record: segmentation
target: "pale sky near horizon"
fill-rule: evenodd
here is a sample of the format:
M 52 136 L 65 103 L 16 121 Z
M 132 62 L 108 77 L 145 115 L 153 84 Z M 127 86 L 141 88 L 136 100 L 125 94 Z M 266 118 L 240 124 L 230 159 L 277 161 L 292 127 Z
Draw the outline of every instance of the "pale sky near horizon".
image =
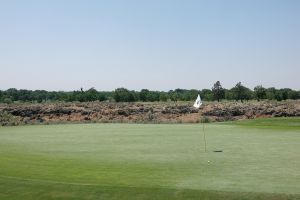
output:
M 132 90 L 139 90 L 143 88 L 154 90 L 169 90 L 178 88 L 189 89 L 211 88 L 218 79 L 225 88 L 230 88 L 240 81 L 247 87 L 252 88 L 257 85 L 268 87 L 300 89 L 300 1 L 296 0 L 188 0 L 184 1 L 174 0 L 113 0 L 101 1 L 91 0 L 87 1 L 71 0 L 43 0 L 29 1 L 0 0 L 0 89 L 4 90 L 9 88 L 26 89 L 64 90 L 69 91 L 94 87 L 98 90 L 112 90 L 119 87 L 125 87 Z

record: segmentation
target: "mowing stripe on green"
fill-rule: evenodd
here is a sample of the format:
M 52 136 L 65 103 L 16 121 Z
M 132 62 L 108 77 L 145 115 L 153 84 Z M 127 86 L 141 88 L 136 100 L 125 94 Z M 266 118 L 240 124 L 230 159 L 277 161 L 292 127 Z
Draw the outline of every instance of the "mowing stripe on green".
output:
M 284 119 L 282 125 L 269 125 L 278 121 L 271 120 L 267 128 L 260 128 L 259 120 L 255 123 L 249 121 L 247 125 L 235 124 L 243 122 L 209 124 L 205 125 L 208 148 L 207 154 L 204 150 L 202 124 L 196 124 L 157 125 L 151 124 L 78 124 L 39 126 L 0 127 L 0 196 L 5 193 L 8 199 L 18 195 L 10 189 L 15 184 L 19 194 L 38 196 L 35 188 L 41 185 L 48 185 L 55 192 L 58 186 L 67 191 L 72 187 L 78 188 L 74 194 L 91 190 L 96 193 L 100 190 L 105 193 L 101 188 L 116 188 L 136 188 L 137 192 L 146 199 L 150 199 L 148 191 L 159 190 L 163 195 L 166 190 L 190 192 L 194 194 L 207 194 L 213 191 L 214 197 L 219 198 L 219 194 L 228 195 L 232 198 L 265 197 L 299 198 L 300 192 L 300 159 L 300 129 L 294 127 L 290 129 L 288 119 Z M 300 124 L 300 118 L 291 118 L 292 124 Z M 104 199 L 111 199 L 113 196 L 109 191 Z M 145 196 L 140 192 L 145 188 L 151 188 L 145 190 Z M 212 152 L 216 150 L 223 150 L 219 153 Z M 188 197 L 193 200 L 197 197 Z

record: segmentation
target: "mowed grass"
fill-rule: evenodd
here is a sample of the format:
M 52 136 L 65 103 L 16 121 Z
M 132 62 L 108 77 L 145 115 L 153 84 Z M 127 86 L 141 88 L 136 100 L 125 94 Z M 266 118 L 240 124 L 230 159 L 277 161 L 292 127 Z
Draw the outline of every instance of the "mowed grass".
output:
M 129 199 L 296 199 L 300 199 L 300 118 L 280 118 L 276 119 L 264 119 L 230 123 L 213 123 L 204 125 L 207 141 L 207 152 L 204 152 L 204 146 L 202 124 L 80 124 L 58 125 L 45 125 L 10 127 L 0 127 L 0 199 Z M 213 152 L 215 150 L 223 150 L 219 153 Z

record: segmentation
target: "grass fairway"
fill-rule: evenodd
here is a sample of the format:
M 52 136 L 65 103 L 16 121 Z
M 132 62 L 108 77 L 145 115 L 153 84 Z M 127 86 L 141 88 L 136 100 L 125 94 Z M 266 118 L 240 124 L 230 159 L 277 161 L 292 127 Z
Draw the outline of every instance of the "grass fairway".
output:
M 0 199 L 24 199 L 105 199 L 193 199 L 300 199 L 300 118 L 268 119 L 239 122 L 205 124 L 208 147 L 208 153 L 204 153 L 202 124 L 147 125 L 139 124 L 93 124 L 45 125 L 10 127 L 0 127 Z M 220 153 L 215 153 L 214 150 L 224 150 Z

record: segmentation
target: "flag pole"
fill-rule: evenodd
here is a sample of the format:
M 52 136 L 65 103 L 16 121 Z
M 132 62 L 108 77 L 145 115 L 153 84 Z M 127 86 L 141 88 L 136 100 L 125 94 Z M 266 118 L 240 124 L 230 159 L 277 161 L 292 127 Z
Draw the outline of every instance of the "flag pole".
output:
M 204 123 L 205 123 L 205 119 L 203 117 L 202 124 L 203 122 L 202 127 L 203 132 L 204 146 L 204 151 L 207 152 L 207 146 L 206 137 Z M 199 93 L 197 97 L 197 98 L 193 106 L 194 107 L 198 109 L 199 109 L 202 104 L 201 98 Z
M 206 137 L 205 128 L 204 121 L 202 121 L 203 125 L 202 123 L 203 127 L 202 125 L 203 134 L 204 144 L 204 150 L 206 154 L 207 151 L 207 146 Z

